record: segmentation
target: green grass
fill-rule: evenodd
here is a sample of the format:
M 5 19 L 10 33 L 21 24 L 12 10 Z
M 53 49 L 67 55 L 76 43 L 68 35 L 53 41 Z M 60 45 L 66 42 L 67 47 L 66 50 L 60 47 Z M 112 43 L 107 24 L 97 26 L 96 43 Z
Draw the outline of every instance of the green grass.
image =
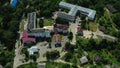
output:
M 39 23 L 40 22 L 35 23 L 37 24 L 36 27 L 39 28 L 40 28 Z
M 2 22 L 3 18 L 1 16 L 0 19 L 0 24 Z
M 20 31 L 23 31 L 24 29 L 24 24 L 23 20 L 20 24 Z
M 28 63 L 30 64 L 25 64 L 18 67 L 16 68 L 37 68 L 37 63 Z
M 115 57 L 113 57 L 111 53 L 106 50 L 103 50 L 99 52 L 94 51 L 88 52 L 89 54 L 90 59 L 94 60 L 93 59 L 93 58 L 96 54 L 100 54 L 104 59 L 108 59 L 110 63 L 111 62 L 117 64 L 120 66 L 120 64 Z M 96 64 L 97 68 L 101 68 L 99 67 L 101 66 L 97 65 Z M 104 64 L 101 65 L 104 66 Z
M 40 53 L 38 52 L 38 54 L 35 54 L 37 59 L 38 58 L 40 57 Z
M 104 50 L 102 52 L 101 50 L 101 55 L 105 58 L 109 59 L 110 62 L 117 64 L 120 66 L 120 62 L 118 62 L 116 58 L 112 56 L 112 54 L 111 53 Z
M 104 17 L 107 18 L 105 19 L 109 21 L 109 23 L 104 23 L 110 26 L 107 26 L 107 28 L 109 32 L 110 35 L 112 35 L 113 31 L 115 31 L 117 29 L 116 26 L 113 21 L 110 14 L 107 10 L 105 7 Z
M 21 39 L 19 39 L 18 42 L 18 48 L 20 45 Z
M 46 57 L 46 53 L 45 54 L 44 52 L 43 57 Z
M 55 21 L 53 20 L 55 19 L 49 19 L 51 18 L 46 19 L 45 17 L 44 22 L 44 26 L 52 26 Z
M 93 22 L 90 22 L 89 25 L 90 30 L 94 32 L 97 31 L 97 23 Z
M 73 68 L 71 65 L 62 63 L 52 62 L 46 62 L 46 68 Z

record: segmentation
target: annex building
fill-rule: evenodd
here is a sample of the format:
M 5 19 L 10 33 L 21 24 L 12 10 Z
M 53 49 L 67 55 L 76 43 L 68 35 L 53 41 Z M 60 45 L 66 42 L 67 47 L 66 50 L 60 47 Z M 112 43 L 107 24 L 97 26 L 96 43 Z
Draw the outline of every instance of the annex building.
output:
M 22 34 L 23 34 L 22 37 L 22 42 L 25 43 L 32 42 L 36 42 L 36 38 L 38 37 L 45 38 L 50 38 L 51 37 L 51 33 L 50 35 L 51 31 L 50 30 L 43 28 L 39 28 L 35 27 L 37 26 L 37 21 L 36 12 L 30 12 L 32 13 L 28 13 L 27 16 L 27 28 L 28 29 L 24 30 Z
M 47 29 L 43 28 L 37 28 L 36 26 L 37 20 L 36 16 L 36 12 L 30 12 L 32 13 L 28 13 L 27 19 L 28 17 L 27 21 L 28 23 L 27 24 L 27 28 L 28 36 L 37 37 L 45 37 L 50 38 L 51 37 L 50 33 L 51 31 Z
M 63 8 L 70 10 L 68 13 L 60 12 L 58 12 L 58 18 L 62 18 L 68 20 L 69 21 L 73 21 L 71 22 L 75 21 L 75 17 L 78 11 L 79 12 L 82 14 L 87 15 L 89 20 L 94 20 L 95 19 L 96 11 L 91 9 L 80 6 L 71 4 L 61 1 L 59 4 L 60 7 Z

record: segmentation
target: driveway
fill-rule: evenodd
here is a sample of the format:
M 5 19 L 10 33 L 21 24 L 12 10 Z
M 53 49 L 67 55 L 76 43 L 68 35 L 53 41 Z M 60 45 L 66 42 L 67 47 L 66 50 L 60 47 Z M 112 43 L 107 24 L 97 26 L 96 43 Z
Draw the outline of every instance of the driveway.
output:
M 35 45 L 37 46 L 39 50 L 39 55 L 40 53 L 38 60 L 37 58 L 37 62 L 44 61 L 46 61 L 46 57 L 44 57 L 44 55 L 47 51 L 51 51 L 51 49 L 48 49 L 46 45 L 47 42 L 41 42 Z
M 65 54 L 63 50 L 62 52 L 62 48 L 66 45 L 64 44 L 68 41 L 67 36 L 63 36 L 62 39 L 61 44 L 63 45 L 60 47 L 55 47 L 55 43 L 53 39 L 51 43 L 51 48 L 47 48 L 46 44 L 47 45 L 46 43 L 48 42 L 41 42 L 35 45 L 39 48 L 39 53 L 40 55 L 38 59 L 37 58 L 37 62 L 46 61 L 47 61 L 46 57 L 42 55 L 44 55 L 47 51 L 52 51 L 56 50 L 59 51 L 61 56 L 63 56 Z
M 69 30 L 70 31 L 73 33 L 73 38 L 71 42 L 71 44 L 75 44 L 76 43 L 76 39 L 77 29 L 78 25 L 75 23 L 70 22 L 69 25 L 70 23 Z

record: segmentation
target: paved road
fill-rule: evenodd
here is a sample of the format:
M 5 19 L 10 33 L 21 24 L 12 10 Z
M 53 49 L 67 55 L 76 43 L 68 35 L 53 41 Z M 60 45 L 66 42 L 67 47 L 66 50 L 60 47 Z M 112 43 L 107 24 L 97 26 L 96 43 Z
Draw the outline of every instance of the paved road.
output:
M 24 56 L 22 55 L 20 55 L 21 49 L 22 51 L 23 45 L 22 46 L 21 42 L 22 41 L 18 42 L 20 40 L 17 40 L 15 46 L 15 55 L 14 59 L 13 68 L 17 68 L 19 65 L 25 64 L 21 61 L 20 60 L 20 59 L 24 59 Z M 19 39 L 23 38 L 22 37 L 22 33 L 23 32 L 19 31 L 20 36 Z M 26 21 L 24 20 L 23 19 L 20 23 L 24 22 L 25 25 L 26 23 Z M 18 45 L 20 42 L 20 46 Z M 26 29 L 26 27 L 23 28 Z
M 118 38 L 105 34 L 102 32 L 98 30 L 95 32 L 90 31 L 86 30 L 83 31 L 84 35 L 82 35 L 86 38 L 91 38 L 91 37 L 93 33 L 93 38 L 97 38 L 106 39 L 110 41 L 116 41 L 117 39 Z
M 53 13 L 53 17 L 51 18 L 56 19 L 57 17 L 57 15 L 58 11 L 57 11 Z
M 62 57 L 66 52 L 62 51 L 62 48 L 63 48 L 67 40 L 68 41 L 67 36 L 62 37 L 62 41 L 61 44 L 63 45 L 61 47 L 58 47 L 57 48 L 55 46 L 54 40 L 51 42 L 51 48 L 47 48 L 46 44 L 47 45 L 47 42 L 40 42 L 40 43 L 36 44 L 37 47 L 39 48 L 40 50 L 39 50 L 40 57 L 37 59 L 37 62 L 40 62 L 40 61 L 46 61 L 47 60 L 46 57 L 43 57 L 44 54 L 46 53 L 47 51 L 53 51 L 56 50 L 60 52 L 60 55 Z M 62 52 L 61 51 L 62 51 Z
M 106 39 L 110 41 L 116 41 L 117 39 L 117 38 L 103 33 L 101 31 L 97 31 L 93 34 L 96 34 L 99 38 Z
M 37 58 L 37 62 L 44 61 L 46 61 L 46 57 L 42 56 L 48 51 L 51 51 L 51 49 L 48 49 L 46 45 L 48 43 L 46 42 L 42 42 L 35 45 L 37 46 L 39 50 L 39 55 L 40 53 L 38 60 Z
M 19 60 L 22 59 L 20 60 L 24 59 L 24 56 L 19 54 L 21 53 L 20 52 L 23 46 L 23 45 L 19 47 L 18 44 L 18 40 L 15 45 L 16 49 L 15 50 L 15 54 L 14 61 L 13 68 L 17 68 L 19 65 L 23 64 L 22 61 Z
M 73 63 L 67 62 L 63 60 L 59 59 L 54 61 L 55 62 L 62 63 L 66 64 L 73 65 Z M 79 66 L 81 65 L 77 65 L 78 68 L 84 68 Z
M 73 33 L 73 38 L 71 42 L 71 44 L 75 44 L 76 42 L 76 37 L 77 29 L 78 25 L 75 23 L 70 22 L 69 25 L 70 23 L 69 30 L 70 31 Z

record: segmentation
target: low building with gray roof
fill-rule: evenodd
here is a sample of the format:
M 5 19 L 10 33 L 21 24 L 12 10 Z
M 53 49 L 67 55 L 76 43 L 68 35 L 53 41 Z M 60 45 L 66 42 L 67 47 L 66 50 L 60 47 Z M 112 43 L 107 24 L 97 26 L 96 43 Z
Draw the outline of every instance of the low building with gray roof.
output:
M 28 13 L 27 18 L 27 35 L 33 37 L 40 37 L 45 38 L 43 37 L 50 38 L 51 37 L 51 33 L 50 35 L 51 31 L 50 30 L 43 28 L 37 28 L 36 25 L 37 27 L 36 23 L 37 25 L 36 18 L 37 20 L 36 13 L 37 12 L 30 12 L 32 13 Z
M 41 28 L 37 29 L 33 29 L 28 31 L 28 36 L 39 37 L 43 37 L 50 38 L 52 36 L 50 35 L 51 31 L 49 30 L 44 28 Z
M 62 9 L 63 8 L 70 10 L 68 14 L 68 15 L 75 16 L 76 16 L 76 14 L 78 11 L 82 14 L 87 15 L 89 20 L 94 20 L 95 19 L 96 11 L 91 9 L 79 6 L 67 3 L 66 3 L 62 1 L 59 3 L 59 5 Z M 72 21 L 74 21 L 73 19 Z M 64 15 L 63 14 L 63 16 L 64 16 Z M 65 19 L 66 19 L 66 18 L 65 17 Z
M 38 52 L 39 51 L 37 47 L 35 46 L 30 47 L 32 48 L 28 48 L 29 55 L 33 55 L 33 54 Z
M 32 29 L 36 28 L 36 12 L 30 12 L 32 13 L 28 13 L 27 16 L 27 23 L 28 21 L 27 25 L 27 29 Z
M 88 62 L 88 60 L 86 56 L 84 56 L 80 58 L 81 65 L 82 64 L 84 64 Z
M 71 21 L 72 23 L 75 19 L 75 17 L 67 14 L 67 13 L 62 12 L 58 12 L 57 15 L 58 18 L 60 18 Z

